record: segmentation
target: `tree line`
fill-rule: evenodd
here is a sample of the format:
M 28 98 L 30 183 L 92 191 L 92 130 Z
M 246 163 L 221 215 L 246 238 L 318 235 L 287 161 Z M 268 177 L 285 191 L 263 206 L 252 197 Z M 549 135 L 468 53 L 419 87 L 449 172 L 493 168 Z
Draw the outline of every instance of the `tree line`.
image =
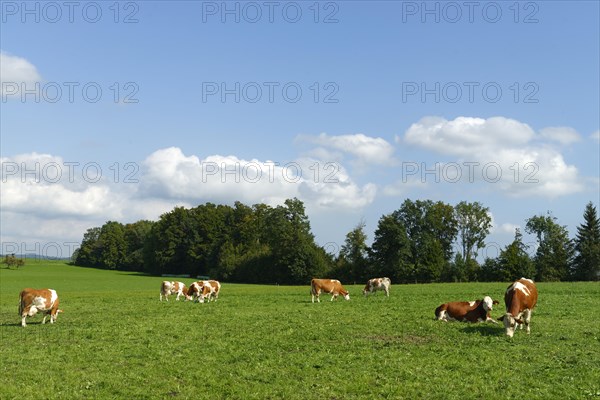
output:
M 143 220 L 128 224 L 108 220 L 103 226 L 88 229 L 79 248 L 73 253 L 73 262 L 80 266 L 145 272 L 152 274 L 188 274 L 192 276 L 208 276 L 225 281 L 251 283 L 305 284 L 313 277 L 334 277 L 348 283 L 363 282 L 370 277 L 388 276 L 396 283 L 460 282 L 477 281 L 509 281 L 525 276 L 539 281 L 600 280 L 600 223 L 596 209 L 591 202 L 587 204 L 576 237 L 571 239 L 565 226 L 560 225 L 551 213 L 533 216 L 526 220 L 525 231 L 535 236 L 537 241 L 535 254 L 531 256 L 518 228 L 513 241 L 502 249 L 496 258 L 487 257 L 480 264 L 476 258 L 477 252 L 485 246 L 485 240 L 492 227 L 489 209 L 478 202 L 461 202 L 454 206 L 430 200 L 405 200 L 399 209 L 379 219 L 372 244 L 368 246 L 364 220 L 347 234 L 338 254 L 329 253 L 315 242 L 303 202 L 295 198 L 286 200 L 283 205 L 273 207 L 263 204 L 248 206 L 238 202 L 231 206 L 208 203 L 192 208 L 177 207 L 161 216 L 158 221 Z

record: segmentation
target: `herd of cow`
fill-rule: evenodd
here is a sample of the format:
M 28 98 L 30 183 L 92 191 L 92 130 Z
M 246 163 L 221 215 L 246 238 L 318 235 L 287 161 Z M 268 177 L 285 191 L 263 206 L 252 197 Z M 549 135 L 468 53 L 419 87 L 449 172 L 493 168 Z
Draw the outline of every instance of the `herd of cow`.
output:
M 528 335 L 530 330 L 531 313 L 537 302 L 538 292 L 535 284 L 531 279 L 521 278 L 510 285 L 507 289 L 504 297 L 506 308 L 506 312 L 499 320 L 503 321 L 506 334 L 512 338 L 516 328 L 525 325 Z M 435 315 L 438 320 L 446 321 L 453 320 L 472 322 L 489 322 L 497 323 L 491 316 L 492 305 L 500 303 L 486 295 L 482 300 L 444 303 L 435 309 Z M 32 317 L 39 311 L 45 314 L 41 324 L 46 322 L 46 317 L 50 314 L 50 323 L 54 323 L 60 311 L 58 294 L 52 289 L 36 289 L 26 288 L 20 292 L 19 313 L 22 319 L 21 324 L 25 328 L 27 316 Z M 167 302 L 170 295 L 176 294 L 176 301 L 182 296 L 187 300 L 200 302 L 218 300 L 221 284 L 215 280 L 194 281 L 188 288 L 183 282 L 163 281 L 161 285 L 159 301 L 164 297 Z M 346 300 L 350 299 L 349 293 L 343 286 L 339 280 L 331 279 L 311 279 L 311 293 L 312 303 L 316 299 L 320 302 L 319 296 L 322 292 L 332 294 L 331 301 L 342 295 Z M 391 282 L 389 278 L 375 278 L 369 280 L 363 290 L 365 296 L 380 290 L 385 292 L 388 298 Z

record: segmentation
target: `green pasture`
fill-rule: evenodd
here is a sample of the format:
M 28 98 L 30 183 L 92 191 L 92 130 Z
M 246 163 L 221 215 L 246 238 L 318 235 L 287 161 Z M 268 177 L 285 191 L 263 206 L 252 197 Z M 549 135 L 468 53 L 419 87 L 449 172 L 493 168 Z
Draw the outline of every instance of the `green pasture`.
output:
M 504 336 L 502 325 L 435 322 L 433 310 L 444 301 L 473 300 L 488 295 L 501 302 L 491 315 L 496 318 L 502 313 L 502 295 L 509 282 L 451 284 L 393 285 L 389 300 L 380 292 L 366 299 L 361 295 L 362 285 L 346 285 L 352 300 L 330 302 L 326 295 L 320 304 L 311 304 L 309 285 L 296 287 L 231 284 L 223 281 L 219 301 L 206 304 L 158 300 L 161 278 L 124 272 L 97 270 L 70 266 L 61 262 L 29 260 L 20 270 L 0 268 L 0 399 L 407 399 L 505 399 L 512 398 L 567 399 L 600 398 L 600 283 L 538 283 L 539 301 L 532 318 L 531 336 L 519 330 L 511 340 Z M 18 312 L 18 293 L 24 287 L 57 289 L 63 311 L 55 325 L 41 325 L 41 315 L 28 319 L 28 326 L 22 329 Z M 187 285 L 194 280 L 181 278 Z

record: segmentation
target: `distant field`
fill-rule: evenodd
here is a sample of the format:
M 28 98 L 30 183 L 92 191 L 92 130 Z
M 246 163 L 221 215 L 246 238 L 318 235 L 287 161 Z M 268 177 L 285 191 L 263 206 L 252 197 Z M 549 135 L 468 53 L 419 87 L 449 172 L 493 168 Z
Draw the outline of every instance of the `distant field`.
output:
M 363 286 L 346 286 L 352 296 L 350 301 L 310 303 L 309 285 L 300 287 L 223 284 L 218 303 L 158 302 L 161 278 L 75 267 L 59 262 L 30 261 L 22 270 L 0 269 L 0 398 L 113 399 L 499 399 L 518 398 L 561 399 L 600 398 L 600 283 L 539 283 L 539 304 L 533 315 L 531 336 L 517 330 L 514 339 L 505 338 L 501 325 L 434 322 L 433 311 L 442 301 L 473 300 L 488 295 L 501 301 L 492 317 L 502 315 L 502 296 L 508 282 L 455 284 L 393 285 L 389 300 L 380 292 L 366 299 L 359 294 Z M 22 328 L 17 313 L 19 291 L 25 287 L 57 289 L 63 311 L 55 325 L 41 325 L 40 315 L 28 320 L 28 328 Z

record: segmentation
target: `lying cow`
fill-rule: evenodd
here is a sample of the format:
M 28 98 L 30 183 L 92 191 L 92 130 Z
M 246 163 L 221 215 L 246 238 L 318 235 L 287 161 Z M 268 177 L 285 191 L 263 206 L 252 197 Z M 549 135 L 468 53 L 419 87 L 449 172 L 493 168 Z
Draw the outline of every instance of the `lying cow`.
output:
M 312 302 L 314 303 L 315 295 L 319 303 L 320 301 L 319 297 L 321 292 L 328 293 L 332 294 L 331 302 L 335 299 L 341 294 L 345 300 L 350 300 L 349 294 L 342 285 L 339 280 L 331 279 L 312 279 L 311 284 L 311 290 Z
M 374 278 L 369 280 L 363 290 L 363 294 L 367 297 L 369 293 L 373 293 L 379 290 L 383 290 L 388 298 L 389 296 L 389 291 L 391 284 L 391 280 L 386 277 L 381 278 Z
M 184 283 L 175 281 L 163 281 L 161 284 L 160 297 L 160 301 L 162 301 L 163 297 L 168 301 L 168 296 L 172 294 L 177 294 L 176 300 L 178 301 L 180 296 L 184 296 L 187 291 L 186 285 Z
M 56 291 L 52 289 L 36 289 L 26 288 L 21 291 L 20 295 L 19 314 L 22 318 L 21 326 L 26 327 L 26 317 L 33 317 L 38 311 L 43 312 L 44 316 L 41 324 L 45 324 L 47 315 L 50 315 L 50 323 L 54 323 L 56 321 L 58 313 L 63 312 L 58 308 L 59 304 L 59 300 Z
M 498 319 L 504 322 L 505 334 L 512 338 L 516 327 L 522 328 L 525 323 L 527 334 L 530 334 L 530 327 L 531 313 L 537 302 L 538 294 L 535 283 L 531 279 L 521 278 L 510 285 L 507 289 L 505 296 L 506 314 Z
M 479 300 L 468 302 L 453 302 L 445 303 L 436 308 L 435 315 L 438 320 L 448 321 L 449 320 L 455 320 L 467 322 L 488 322 L 498 323 L 493 319 L 491 317 L 490 312 L 493 308 L 494 304 L 500 303 L 488 296 L 484 296 L 483 300 Z

